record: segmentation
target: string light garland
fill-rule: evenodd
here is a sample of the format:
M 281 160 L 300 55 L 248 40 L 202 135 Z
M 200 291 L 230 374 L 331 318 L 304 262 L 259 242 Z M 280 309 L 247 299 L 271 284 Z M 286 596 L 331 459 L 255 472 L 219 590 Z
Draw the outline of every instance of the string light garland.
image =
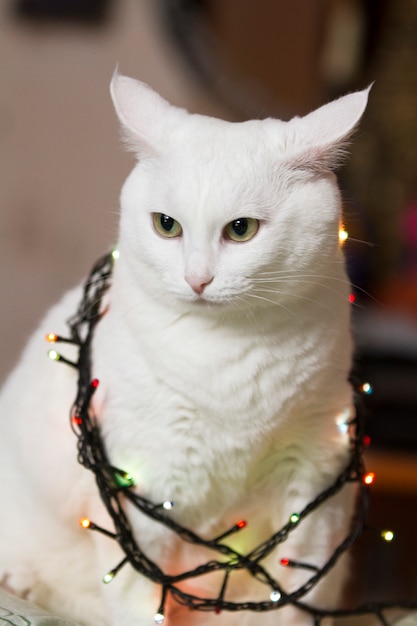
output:
M 76 397 L 70 412 L 70 422 L 77 439 L 78 460 L 87 469 L 93 472 L 102 501 L 114 525 L 114 532 L 102 528 L 86 517 L 79 520 L 81 528 L 101 533 L 118 542 L 126 557 L 105 575 L 102 582 L 109 584 L 127 563 L 140 574 L 161 586 L 161 602 L 154 616 L 155 624 L 163 624 L 168 593 L 177 603 L 195 610 L 219 613 L 223 611 L 248 611 L 263 612 L 292 606 L 311 616 L 313 626 L 319 626 L 324 618 L 371 614 L 377 617 L 382 626 L 387 626 L 386 611 L 394 608 L 408 610 L 417 609 L 417 602 L 384 602 L 363 604 L 353 609 L 330 609 L 317 607 L 303 601 L 303 597 L 321 581 L 361 534 L 367 519 L 369 485 L 374 482 L 375 474 L 364 469 L 363 450 L 369 443 L 363 431 L 363 421 L 361 417 L 361 395 L 373 393 L 370 383 L 354 384 L 356 415 L 352 418 L 347 414 L 343 423 L 338 424 L 340 430 L 348 435 L 350 443 L 350 458 L 345 468 L 331 484 L 300 510 L 293 512 L 287 522 L 269 538 L 247 553 L 243 553 L 224 543 L 225 539 L 246 527 L 247 520 L 239 520 L 231 527 L 213 539 L 204 539 L 192 530 L 177 523 L 169 513 L 174 507 L 174 503 L 168 500 L 156 505 L 132 489 L 135 485 L 133 477 L 127 472 L 111 465 L 90 403 L 100 381 L 92 377 L 91 348 L 95 328 L 104 314 L 103 297 L 110 286 L 113 266 L 120 254 L 116 249 L 98 260 L 85 283 L 82 300 L 75 315 L 68 320 L 69 337 L 62 337 L 51 332 L 45 338 L 52 344 L 67 343 L 77 346 L 79 351 L 77 362 L 69 361 L 54 348 L 47 353 L 50 359 L 70 365 L 78 370 L 78 385 Z M 354 525 L 324 564 L 306 563 L 287 558 L 280 559 L 281 566 L 299 568 L 312 572 L 309 579 L 292 592 L 286 592 L 261 562 L 279 545 L 283 544 L 289 536 L 306 518 L 350 483 L 358 483 L 359 507 Z M 136 540 L 123 506 L 123 501 L 129 501 L 143 514 L 173 531 L 181 541 L 207 548 L 218 554 L 221 559 L 212 559 L 194 569 L 174 575 L 168 575 L 146 555 Z M 233 573 L 244 569 L 255 579 L 266 586 L 265 601 L 233 602 L 225 599 L 228 582 Z M 217 598 L 195 596 L 180 589 L 178 583 L 212 572 L 223 572 L 223 581 Z M 389 542 L 394 539 L 394 532 L 386 529 L 380 532 L 381 539 Z

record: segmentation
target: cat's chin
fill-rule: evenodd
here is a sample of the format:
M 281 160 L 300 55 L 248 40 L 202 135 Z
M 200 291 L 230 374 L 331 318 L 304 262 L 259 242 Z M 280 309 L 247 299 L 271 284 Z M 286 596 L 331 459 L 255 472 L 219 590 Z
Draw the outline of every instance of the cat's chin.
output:
M 181 294 L 181 295 L 176 294 L 176 298 L 184 304 L 189 306 L 194 307 L 198 310 L 210 309 L 211 307 L 215 308 L 224 307 L 229 307 L 233 305 L 233 298 L 224 296 L 215 295 L 205 295 L 207 294 L 196 295 L 192 294 L 188 295 Z

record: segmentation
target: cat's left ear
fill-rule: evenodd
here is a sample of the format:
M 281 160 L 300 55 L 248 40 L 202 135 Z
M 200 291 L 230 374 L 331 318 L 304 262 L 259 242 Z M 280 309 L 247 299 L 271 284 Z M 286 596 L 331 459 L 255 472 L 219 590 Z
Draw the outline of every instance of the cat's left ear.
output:
M 163 127 L 169 110 L 174 108 L 156 92 L 143 82 L 119 74 L 116 68 L 111 81 L 110 89 L 113 102 L 117 115 L 122 126 L 124 138 L 128 148 L 137 154 L 139 159 L 157 155 L 163 139 Z
M 366 108 L 371 87 L 367 89 L 349 94 L 325 105 L 301 118 L 294 118 L 288 122 L 288 129 L 294 141 L 291 160 L 291 165 L 302 169 L 323 170 L 332 170 L 338 167 L 345 158 L 349 141 Z

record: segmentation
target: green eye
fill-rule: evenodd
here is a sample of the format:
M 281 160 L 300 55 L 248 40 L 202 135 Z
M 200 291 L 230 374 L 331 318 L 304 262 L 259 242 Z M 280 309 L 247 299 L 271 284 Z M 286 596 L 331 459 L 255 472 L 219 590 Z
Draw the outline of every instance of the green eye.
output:
M 153 217 L 153 224 L 155 229 L 158 234 L 164 237 L 169 238 L 173 238 L 180 237 L 182 233 L 182 228 L 179 222 L 174 219 L 166 214 L 158 213 L 154 213 L 152 217 Z
M 245 242 L 251 239 L 255 236 L 258 231 L 259 227 L 259 220 L 252 218 L 238 218 L 227 225 L 224 230 L 224 236 L 228 239 L 237 242 Z

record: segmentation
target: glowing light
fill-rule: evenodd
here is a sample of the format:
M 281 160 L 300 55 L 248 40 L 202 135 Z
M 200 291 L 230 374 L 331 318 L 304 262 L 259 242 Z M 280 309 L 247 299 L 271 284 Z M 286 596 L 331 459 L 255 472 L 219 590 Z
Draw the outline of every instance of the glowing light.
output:
M 349 429 L 349 425 L 347 422 L 341 421 L 337 423 L 339 431 L 339 432 L 343 434 L 347 433 Z
M 348 298 L 349 302 L 349 303 L 353 304 L 356 300 L 356 298 L 355 294 L 351 293 Z
M 247 522 L 244 520 L 239 520 L 236 525 L 237 528 L 240 529 L 245 528 L 247 526 Z
M 345 243 L 348 238 L 348 233 L 345 229 L 343 225 L 340 225 L 339 230 L 339 242 L 342 246 Z
M 293 513 L 290 517 L 290 521 L 293 525 L 294 524 L 298 523 L 300 519 L 300 515 L 297 513 Z
M 115 248 L 115 250 L 114 248 L 111 254 L 113 259 L 114 260 L 115 260 L 119 259 L 120 255 L 120 254 L 119 250 Z
M 363 393 L 367 395 L 371 395 L 373 393 L 373 389 L 370 383 L 368 382 L 366 382 L 361 385 L 360 390 Z
M 59 361 L 61 357 L 60 357 L 59 353 L 55 350 L 49 350 L 48 352 L 48 356 L 51 360 L 58 361 Z
M 135 485 L 135 481 L 132 475 L 128 472 L 127 472 L 119 470 L 115 472 L 114 477 L 116 483 L 118 487 L 125 488 L 131 487 Z
M 45 338 L 48 342 L 53 343 L 57 341 L 59 336 L 54 333 L 48 333 Z
M 363 438 L 363 444 L 365 447 L 369 447 L 371 444 L 371 437 L 369 435 L 365 435 Z
M 373 472 L 367 472 L 363 477 L 363 481 L 365 485 L 371 485 L 374 483 L 375 479 L 375 473 Z
M 389 542 L 393 541 L 393 540 L 395 536 L 392 530 L 383 530 L 381 533 L 381 537 L 385 540 L 383 541 Z
M 154 615 L 154 620 L 156 624 L 163 624 L 165 619 L 165 618 L 163 614 L 164 613 L 158 612 Z
M 99 380 L 97 379 L 93 379 L 91 382 L 91 386 L 94 390 L 95 389 L 99 386 Z
M 91 521 L 90 519 L 85 517 L 86 518 L 81 518 L 79 521 L 80 525 L 84 528 L 87 529 L 91 527 Z
M 110 571 L 102 578 L 103 583 L 108 584 L 113 580 L 115 576 L 115 572 L 114 571 Z
M 270 595 L 270 600 L 273 602 L 278 602 L 281 598 L 281 594 L 279 591 L 275 590 L 273 590 Z
M 164 503 L 163 501 L 162 507 L 166 510 L 172 510 L 174 506 L 174 502 L 170 501 L 165 501 Z
M 282 566 L 286 566 L 285 567 L 289 565 L 289 561 L 290 562 L 288 558 L 282 558 L 280 562 Z
M 73 423 L 77 425 L 81 425 L 83 422 L 82 418 L 80 416 L 76 415 L 74 415 L 72 419 Z

